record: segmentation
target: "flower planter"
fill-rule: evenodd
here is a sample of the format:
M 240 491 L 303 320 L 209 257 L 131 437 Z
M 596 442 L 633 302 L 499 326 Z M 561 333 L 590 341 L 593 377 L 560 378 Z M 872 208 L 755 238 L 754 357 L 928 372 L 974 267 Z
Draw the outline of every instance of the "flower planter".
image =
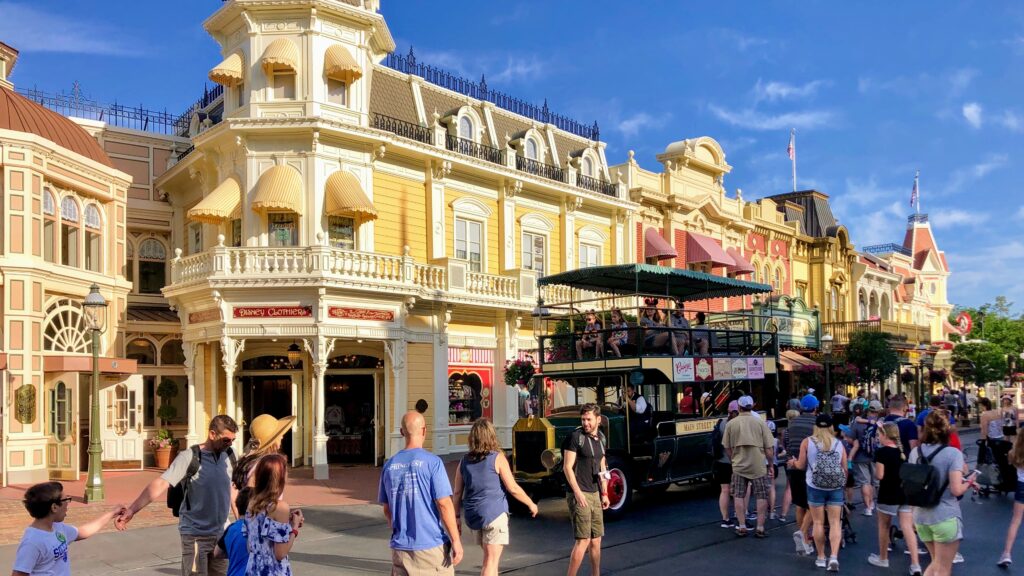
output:
M 162 470 L 166 470 L 169 466 L 173 458 L 174 449 L 170 446 L 165 447 L 159 447 L 154 449 L 155 457 L 155 466 Z

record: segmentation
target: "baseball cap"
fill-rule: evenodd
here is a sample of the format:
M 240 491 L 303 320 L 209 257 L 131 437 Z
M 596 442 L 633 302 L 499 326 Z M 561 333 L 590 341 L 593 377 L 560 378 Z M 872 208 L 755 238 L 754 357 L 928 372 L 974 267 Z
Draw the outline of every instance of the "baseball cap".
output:
M 883 408 L 881 402 L 877 400 L 871 400 L 868 405 L 868 410 L 873 411 L 880 412 Z
M 840 432 L 847 435 L 852 435 L 852 430 L 850 426 L 844 424 L 840 424 L 838 428 L 839 428 Z
M 830 415 L 826 414 L 819 414 L 816 419 L 815 426 L 819 428 L 828 428 L 833 425 L 833 421 Z
M 808 394 L 801 401 L 801 407 L 802 411 L 807 412 L 811 412 L 815 410 L 819 407 L 819 402 L 815 396 Z
M 739 410 L 739 406 L 738 402 L 734 400 L 729 403 L 728 408 L 728 412 L 738 412 Z
M 813 388 L 809 388 L 808 391 L 809 394 L 813 395 L 815 393 L 815 389 Z
M 774 421 L 770 419 L 769 418 L 766 422 L 769 429 L 773 434 L 776 432 L 776 425 Z
M 753 398 L 748 395 L 745 395 L 740 397 L 737 401 L 739 407 L 744 408 L 751 408 L 754 406 L 754 402 Z

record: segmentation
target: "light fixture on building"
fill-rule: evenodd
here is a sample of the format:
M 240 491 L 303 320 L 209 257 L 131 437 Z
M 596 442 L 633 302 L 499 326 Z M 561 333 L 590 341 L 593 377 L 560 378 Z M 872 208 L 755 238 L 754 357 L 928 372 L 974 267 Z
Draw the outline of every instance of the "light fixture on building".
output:
M 293 342 L 287 349 L 287 355 L 289 363 L 294 367 L 301 359 L 301 350 L 297 343 Z

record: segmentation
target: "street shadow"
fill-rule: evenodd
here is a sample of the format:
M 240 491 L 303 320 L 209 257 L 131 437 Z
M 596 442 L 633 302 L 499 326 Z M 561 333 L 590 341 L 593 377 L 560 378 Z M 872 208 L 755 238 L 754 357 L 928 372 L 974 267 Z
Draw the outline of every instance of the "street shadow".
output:
M 337 554 L 303 553 L 293 552 L 289 554 L 289 558 L 292 563 L 305 563 L 334 568 L 341 570 L 347 569 L 368 571 L 379 573 L 390 573 L 392 565 L 390 561 L 386 560 L 346 556 Z

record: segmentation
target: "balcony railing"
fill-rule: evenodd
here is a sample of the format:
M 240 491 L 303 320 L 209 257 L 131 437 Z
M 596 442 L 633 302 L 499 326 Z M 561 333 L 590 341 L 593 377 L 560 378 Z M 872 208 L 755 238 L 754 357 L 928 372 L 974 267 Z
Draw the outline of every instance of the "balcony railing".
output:
M 504 154 L 501 150 L 463 138 L 450 135 L 446 135 L 446 145 L 447 149 L 471 156 L 483 159 L 493 163 L 503 165 L 504 163 Z
M 467 284 L 466 288 L 469 293 L 482 296 L 506 299 L 519 299 L 519 279 L 515 277 L 504 276 L 475 272 L 468 272 L 466 279 Z
M 882 332 L 888 334 L 898 340 L 911 343 L 929 343 L 931 338 L 931 332 L 929 327 L 886 320 L 875 319 L 869 320 L 842 322 L 828 322 L 822 324 L 822 333 L 832 334 L 835 344 L 845 344 L 849 342 L 852 334 L 857 331 Z
M 618 196 L 617 183 L 606 182 L 599 179 L 581 174 L 577 174 L 577 180 L 576 185 L 581 188 L 614 197 Z
M 887 244 L 882 244 L 867 246 L 862 249 L 865 253 L 874 254 L 879 254 L 898 253 L 907 256 L 911 256 L 912 254 L 910 250 L 899 244 L 891 243 L 885 243 Z
M 432 134 L 430 129 L 416 124 L 381 114 L 375 113 L 373 116 L 373 127 L 382 130 L 388 131 L 402 137 L 418 141 L 427 144 L 432 144 Z
M 105 122 L 109 125 L 114 126 L 163 134 L 175 134 L 180 118 L 165 111 L 159 111 L 138 107 L 125 106 L 117 103 L 104 104 L 83 97 L 78 93 L 69 94 L 65 93 L 51 94 L 36 89 L 18 88 L 17 92 L 28 99 L 64 116 L 77 117 Z
M 550 165 L 542 162 L 516 155 L 516 167 L 518 170 L 549 179 L 561 182 L 565 182 L 565 178 L 563 169 L 559 167 Z

